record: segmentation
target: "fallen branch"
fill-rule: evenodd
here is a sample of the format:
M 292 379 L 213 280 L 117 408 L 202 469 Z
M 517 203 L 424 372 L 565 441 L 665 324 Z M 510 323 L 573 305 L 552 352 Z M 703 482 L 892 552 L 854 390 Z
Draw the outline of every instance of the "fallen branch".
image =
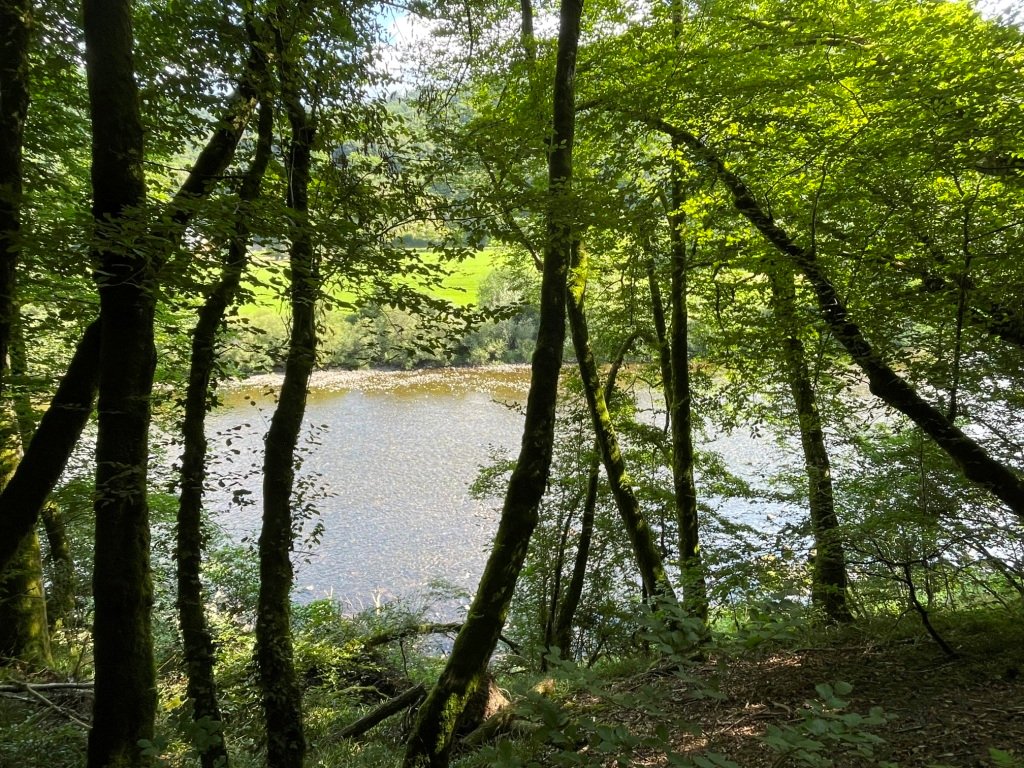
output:
M 59 690 L 92 690 L 95 685 L 91 682 L 74 682 L 38 683 L 16 682 L 18 683 L 0 684 L 0 692 L 15 693 L 31 690 L 36 691 Z
M 419 702 L 426 694 L 425 686 L 419 684 L 392 698 L 382 704 L 360 719 L 342 729 L 339 737 L 347 739 L 359 736 L 389 717 Z
M 87 730 L 91 727 L 88 723 L 82 720 L 74 713 L 50 700 L 42 694 L 39 690 L 92 690 L 92 683 L 42 683 L 38 684 L 22 683 L 0 685 L 0 693 L 27 703 L 39 703 L 57 712 L 64 717 Z M 29 696 L 19 696 L 20 693 L 25 693 Z

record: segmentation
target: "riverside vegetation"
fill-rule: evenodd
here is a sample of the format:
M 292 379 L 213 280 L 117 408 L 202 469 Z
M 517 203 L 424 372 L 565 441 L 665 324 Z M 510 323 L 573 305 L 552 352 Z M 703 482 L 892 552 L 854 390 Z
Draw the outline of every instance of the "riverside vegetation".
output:
M 1019 17 L 952 0 L 769 0 L 339 3 L 0 0 L 0 765 L 105 768 L 352 765 L 1021 766 L 1024 455 L 1020 433 L 1024 289 L 1024 40 Z M 318 541 L 315 482 L 301 464 L 329 436 L 304 423 L 310 379 L 317 366 L 412 367 L 518 361 L 531 366 L 519 454 L 488 461 L 473 489 L 501 509 L 485 570 L 457 618 L 431 613 L 451 587 L 352 613 L 331 600 L 294 600 L 294 561 Z M 205 420 L 226 377 L 278 371 L 256 479 L 211 472 Z M 742 475 L 700 438 L 704 432 L 755 433 L 781 457 L 763 477 Z M 260 533 L 244 543 L 219 534 L 209 489 L 218 483 L 241 504 L 258 497 Z M 770 530 L 727 515 L 727 500 L 778 518 Z M 171 453 L 171 477 L 156 470 L 158 450 Z

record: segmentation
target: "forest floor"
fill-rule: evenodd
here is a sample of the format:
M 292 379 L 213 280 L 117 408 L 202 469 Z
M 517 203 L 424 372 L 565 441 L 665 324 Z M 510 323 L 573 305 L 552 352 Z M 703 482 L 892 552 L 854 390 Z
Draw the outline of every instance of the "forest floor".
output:
M 1019 768 L 1024 765 L 1024 651 L 1019 631 L 1006 634 L 989 631 L 969 636 L 956 643 L 958 658 L 947 658 L 927 636 L 909 640 L 828 644 L 784 650 L 778 648 L 712 653 L 685 676 L 654 670 L 617 681 L 620 690 L 645 688 L 647 698 L 654 694 L 663 713 L 659 723 L 630 707 L 603 714 L 637 732 L 653 732 L 655 725 L 667 725 L 676 751 L 692 758 L 718 752 L 743 768 L 811 765 L 860 766 L 896 765 L 900 768 L 980 767 Z M 844 709 L 823 716 L 809 709 L 820 698 L 815 686 L 840 681 L 853 685 Z M 772 749 L 762 740 L 771 727 L 810 738 L 809 758 Z M 859 755 L 852 743 L 826 733 L 872 734 L 880 738 L 869 756 Z M 867 716 L 873 707 L 882 707 L 885 718 L 875 725 L 840 719 L 846 712 Z M 633 765 L 664 765 L 663 755 L 636 753 Z M 717 690 L 716 696 L 701 696 L 702 688 Z M 814 762 L 818 756 L 834 762 Z

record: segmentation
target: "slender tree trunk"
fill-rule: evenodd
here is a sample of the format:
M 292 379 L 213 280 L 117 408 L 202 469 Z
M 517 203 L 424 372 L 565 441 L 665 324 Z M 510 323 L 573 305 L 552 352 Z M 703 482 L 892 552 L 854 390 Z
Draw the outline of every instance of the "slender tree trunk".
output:
M 586 258 L 578 244 L 573 247 L 573 262 L 569 277 L 568 302 L 568 316 L 585 395 L 591 415 L 597 442 L 613 496 L 632 546 L 636 562 L 647 596 L 675 602 L 675 594 L 667 577 L 654 533 L 644 516 L 634 492 L 628 481 L 628 477 L 602 388 L 596 362 L 590 345 L 585 313 L 585 292 L 588 268 Z
M 695 456 L 692 431 L 691 390 L 688 351 L 688 254 L 682 234 L 683 219 L 680 210 L 683 200 L 683 188 L 677 172 L 673 167 L 668 215 L 671 252 L 671 394 L 668 398 L 672 440 L 672 467 L 679 542 L 679 556 L 680 574 L 683 591 L 683 606 L 689 613 L 706 622 L 708 611 L 707 585 L 700 549 L 699 522 L 694 473 Z M 678 148 L 673 140 L 673 150 Z
M 847 575 L 844 552 L 838 529 L 838 519 L 835 511 L 830 462 L 811 378 L 807 367 L 805 349 L 798 333 L 793 272 L 788 268 L 771 271 L 774 312 L 784 333 L 782 344 L 787 377 L 797 416 L 808 484 L 809 512 L 815 550 L 812 578 L 812 601 L 831 621 L 846 622 L 852 619 L 847 602 Z
M 575 74 L 582 7 L 582 0 L 563 0 L 560 9 L 560 25 L 554 89 L 553 130 L 549 160 L 548 229 L 541 290 L 540 319 L 520 454 L 509 483 L 494 544 L 463 629 L 456 638 L 451 655 L 435 687 L 421 707 L 407 747 L 404 763 L 407 768 L 447 765 L 456 725 L 469 697 L 479 688 L 504 622 L 538 516 L 538 507 L 548 478 L 554 438 L 555 409 L 565 333 L 565 286 L 573 236 L 570 215 L 572 161 L 575 127 Z
M 281 91 L 292 134 L 286 151 L 287 203 L 290 210 L 291 332 L 283 384 L 265 441 L 262 530 L 259 540 L 260 578 L 256 628 L 256 654 L 267 732 L 267 768 L 301 768 L 306 748 L 302 718 L 301 690 L 294 669 L 289 607 L 294 576 L 290 558 L 293 541 L 292 495 L 294 484 L 295 453 L 305 411 L 308 382 L 315 363 L 316 338 L 315 304 L 319 287 L 308 220 L 308 192 L 315 127 L 302 101 L 296 65 L 283 32 L 284 20 L 274 18 L 274 32 L 280 71 Z
M 205 424 L 209 390 L 214 372 L 216 338 L 227 309 L 234 302 L 248 258 L 249 234 L 248 227 L 249 205 L 258 198 L 263 177 L 271 155 L 273 119 L 272 105 L 265 102 L 260 107 L 256 153 L 241 185 L 235 226 L 220 279 L 210 292 L 200 311 L 193 338 L 182 428 L 183 450 L 181 472 L 181 488 L 177 524 L 177 603 L 188 679 L 187 692 L 192 705 L 194 722 L 207 722 L 216 731 L 213 739 L 208 733 L 197 747 L 203 768 L 226 768 L 228 763 L 214 673 L 214 644 L 206 622 L 201 585 L 201 564 L 203 552 L 202 510 L 206 471 L 207 446 Z
M 0 0 L 0 397 L 4 396 L 7 385 L 9 349 L 16 312 L 16 269 L 21 250 L 21 204 L 23 191 L 22 160 L 24 129 L 29 101 L 28 81 L 31 8 L 31 0 Z
M 75 607 L 75 581 L 74 564 L 64 511 L 55 502 L 49 501 L 44 504 L 41 514 L 47 543 L 50 586 L 46 596 L 47 616 L 48 623 L 51 629 L 61 625 L 66 625 L 73 614 Z
M 0 490 L 11 478 L 22 453 L 21 435 L 8 380 L 11 367 L 11 349 L 17 317 L 17 268 L 21 252 L 21 216 L 23 189 L 22 166 L 24 130 L 29 103 L 28 77 L 31 16 L 31 0 L 0 0 Z M 29 527 L 28 535 L 11 542 L 10 568 L 0 567 L 0 665 L 12 660 L 40 666 L 51 662 L 39 540 Z
M 850 317 L 847 307 L 822 269 L 813 250 L 801 246 L 763 210 L 746 184 L 694 135 L 660 121 L 654 121 L 656 125 L 678 137 L 694 154 L 713 168 L 719 179 L 732 193 L 734 206 L 781 253 L 805 276 L 814 291 L 823 318 L 836 338 L 867 377 L 870 391 L 889 405 L 905 415 L 933 439 L 955 462 L 967 479 L 988 490 L 1001 500 L 1024 521 L 1024 482 L 1018 473 L 995 460 L 980 445 L 952 423 L 942 412 L 926 401 L 884 361 Z
M 132 8 L 130 0 L 85 0 L 86 69 L 92 125 L 92 173 L 96 276 L 100 299 L 99 394 L 96 469 L 93 644 L 95 671 L 95 698 L 88 750 L 88 768 L 145 765 L 140 741 L 152 739 L 156 706 L 156 685 L 151 632 L 152 587 L 149 557 L 149 513 L 147 501 L 148 436 L 151 394 L 155 362 L 152 263 L 147 244 L 139 238 L 141 210 L 145 202 L 143 131 L 133 64 Z
M 671 410 L 671 398 L 673 387 L 671 345 L 669 341 L 663 299 L 657 277 L 655 260 L 652 254 L 648 262 L 647 271 L 648 283 L 659 358 L 659 365 L 662 377 L 662 386 L 669 412 Z
M 563 658 L 573 658 L 571 646 L 572 627 L 583 593 L 587 567 L 593 534 L 599 483 L 599 472 L 601 463 L 600 446 L 595 444 L 594 456 L 589 469 L 587 489 L 581 519 L 581 526 L 572 573 L 559 607 L 554 623 L 550 645 L 557 647 L 562 651 Z M 618 371 L 629 348 L 638 337 L 635 332 L 624 342 L 610 368 L 604 390 L 604 399 L 606 403 L 610 400 L 614 391 Z

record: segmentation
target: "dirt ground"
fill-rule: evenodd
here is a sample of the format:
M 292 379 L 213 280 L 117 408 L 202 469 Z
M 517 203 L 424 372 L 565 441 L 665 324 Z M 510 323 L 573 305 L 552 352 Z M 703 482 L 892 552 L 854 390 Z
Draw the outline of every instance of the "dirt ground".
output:
M 782 728 L 804 722 L 807 703 L 818 698 L 815 685 L 843 681 L 853 686 L 845 711 L 867 715 L 872 707 L 881 706 L 887 718 L 882 724 L 861 728 L 882 738 L 870 757 L 859 756 L 852 747 L 837 741 L 819 752 L 836 766 L 875 766 L 893 762 L 901 768 L 976 767 L 1018 768 L 1024 765 L 1024 647 L 1018 639 L 983 632 L 958 643 L 958 658 L 948 658 L 926 637 L 902 641 L 841 643 L 788 650 L 757 650 L 740 653 L 714 653 L 692 670 L 699 683 L 653 671 L 620 684 L 624 686 L 652 686 L 662 692 L 661 704 L 675 722 L 666 724 L 676 734 L 675 749 L 691 757 L 716 751 L 743 767 L 808 765 L 771 749 L 761 740 L 771 725 Z M 704 698 L 694 695 L 704 684 L 718 689 L 719 698 Z M 651 754 L 647 759 L 637 754 L 636 765 L 663 763 L 664 758 Z M 1013 754 L 1015 761 L 993 759 L 990 748 Z M 699 724 L 698 736 L 681 731 L 686 722 Z M 638 715 L 620 712 L 623 721 L 634 720 Z M 647 731 L 652 724 L 632 722 Z

